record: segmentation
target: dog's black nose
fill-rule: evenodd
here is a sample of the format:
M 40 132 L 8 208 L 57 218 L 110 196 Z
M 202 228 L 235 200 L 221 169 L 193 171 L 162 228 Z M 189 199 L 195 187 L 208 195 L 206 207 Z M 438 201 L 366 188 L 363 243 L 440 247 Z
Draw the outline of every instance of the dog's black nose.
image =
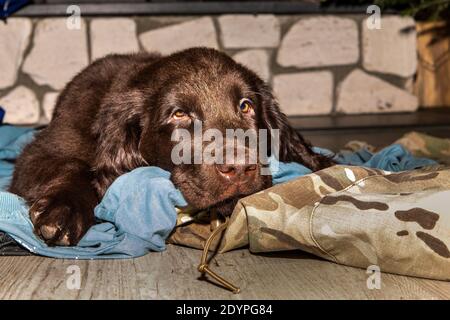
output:
M 258 167 L 254 164 L 242 164 L 244 165 L 238 164 L 221 164 L 215 166 L 220 175 L 230 180 L 236 181 L 239 180 L 246 179 L 254 177 Z

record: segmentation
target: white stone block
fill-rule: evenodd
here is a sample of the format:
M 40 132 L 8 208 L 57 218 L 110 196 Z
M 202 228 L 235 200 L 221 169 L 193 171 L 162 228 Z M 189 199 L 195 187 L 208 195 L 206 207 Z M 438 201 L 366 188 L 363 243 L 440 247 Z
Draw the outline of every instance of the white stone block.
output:
M 291 66 L 301 68 L 342 65 L 347 65 L 356 63 L 359 58 L 359 45 L 357 23 L 351 19 L 332 16 L 320 16 L 322 17 L 306 18 L 302 19 L 295 23 L 283 38 L 280 48 L 278 52 L 277 61 L 281 66 L 287 67 Z
M 191 47 L 209 47 L 217 49 L 218 45 L 216 31 L 211 17 L 205 17 L 177 24 L 159 28 L 142 33 L 139 37 L 140 42 L 147 52 L 159 52 L 165 55 Z
M 132 53 L 140 51 L 136 31 L 136 24 L 134 20 L 129 18 L 99 18 L 91 20 L 90 24 L 91 48 L 91 61 L 112 53 L 122 54 L 123 53 Z
M 337 111 L 350 114 L 363 113 L 375 113 L 394 112 L 415 111 L 418 107 L 418 98 L 412 94 L 374 76 L 368 74 L 361 70 L 357 69 L 349 74 L 342 82 L 339 86 L 338 91 Z
M 6 88 L 14 85 L 17 79 L 19 69 L 23 59 L 24 52 L 28 45 L 30 36 L 32 29 L 32 24 L 30 19 L 22 18 L 9 18 L 6 24 L 0 20 L 0 88 Z
M 40 116 L 39 103 L 33 91 L 28 88 L 24 86 L 18 86 L 6 95 L 0 98 L 0 106 L 2 106 L 6 112 L 4 122 L 17 125 L 34 124 L 38 122 Z
M 273 81 L 273 87 L 281 108 L 287 115 L 311 115 L 326 114 L 330 113 L 332 109 L 333 89 L 333 76 L 331 72 L 327 71 L 319 71 L 317 72 L 310 72 L 287 74 L 282 74 L 274 76 Z
M 396 16 L 383 16 L 381 19 L 381 29 L 369 29 L 366 25 L 366 21 L 363 21 L 362 29 L 363 55 L 363 65 L 366 70 L 383 73 L 387 73 L 405 77 L 411 77 L 416 72 L 417 64 L 416 34 L 414 20 L 411 18 Z M 411 32 L 403 32 L 408 29 Z
M 43 109 L 46 120 L 51 121 L 52 119 L 54 109 L 56 105 L 56 102 L 59 95 L 59 92 L 49 92 L 44 95 L 43 100 Z
M 280 40 L 280 24 L 277 17 L 273 15 L 249 15 L 245 14 L 237 15 L 221 15 L 218 20 L 220 26 L 222 42 L 225 48 L 250 48 L 273 47 L 277 47 Z
M 270 57 L 268 52 L 264 50 L 258 49 L 254 49 L 250 50 L 246 50 L 239 52 L 233 56 L 234 60 L 244 65 L 255 72 L 265 81 L 269 80 L 270 74 L 270 68 L 269 63 Z
M 47 18 L 39 21 L 36 27 L 33 42 L 33 47 L 30 53 L 26 58 L 24 63 L 23 70 L 26 73 L 39 85 L 48 85 L 57 90 L 61 89 L 79 72 L 88 65 L 87 39 L 85 22 L 81 19 L 80 29 L 68 29 L 65 18 Z

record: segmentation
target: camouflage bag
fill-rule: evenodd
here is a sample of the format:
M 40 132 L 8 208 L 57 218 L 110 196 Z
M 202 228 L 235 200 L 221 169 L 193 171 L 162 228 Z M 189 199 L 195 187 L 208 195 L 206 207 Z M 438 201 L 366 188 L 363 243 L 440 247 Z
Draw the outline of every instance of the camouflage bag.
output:
M 220 238 L 211 235 L 217 230 L 218 218 L 207 213 L 182 212 L 178 216 L 177 226 L 168 241 L 200 249 L 214 250 L 221 253 L 246 246 L 253 252 L 266 252 L 290 250 L 303 250 L 333 262 L 356 267 L 365 268 L 375 265 L 384 272 L 443 280 L 450 280 L 450 199 L 450 168 L 439 166 L 395 173 L 362 167 L 338 165 L 270 188 L 240 200 L 226 225 L 226 229 Z M 416 132 L 410 132 L 394 143 L 402 145 L 415 156 L 433 159 L 446 165 L 450 164 L 450 139 L 443 139 Z M 344 151 L 356 151 L 363 148 L 375 153 L 377 148 L 360 141 L 351 141 L 345 146 Z M 224 286 L 236 292 L 237 288 L 219 278 Z
M 395 173 L 361 167 L 337 165 L 270 188 L 240 200 L 230 218 L 228 225 L 221 238 L 211 242 L 211 248 L 221 253 L 246 246 L 253 252 L 266 252 L 286 250 L 303 250 L 328 260 L 345 265 L 364 268 L 375 265 L 385 272 L 443 280 L 450 280 L 450 205 L 450 168 L 438 167 Z M 179 216 L 179 225 L 168 241 L 201 249 L 212 230 L 206 212 L 194 217 Z
M 406 134 L 401 138 L 395 142 L 402 145 L 407 149 L 415 156 L 422 157 L 426 157 L 448 165 L 450 165 L 450 139 L 439 138 L 421 133 L 417 132 L 411 132 Z

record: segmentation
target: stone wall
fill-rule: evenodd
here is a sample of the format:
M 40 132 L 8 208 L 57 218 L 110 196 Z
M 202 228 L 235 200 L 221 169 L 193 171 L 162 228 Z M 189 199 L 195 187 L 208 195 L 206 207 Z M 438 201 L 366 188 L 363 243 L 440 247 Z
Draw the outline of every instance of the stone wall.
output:
M 396 16 L 383 16 L 381 29 L 368 30 L 364 15 L 224 15 L 199 17 L 177 16 L 102 18 L 83 18 L 79 30 L 67 29 L 65 18 L 48 18 L 42 19 L 10 18 L 7 24 L 0 23 L 0 105 L 7 111 L 5 121 L 17 124 L 41 124 L 49 122 L 58 93 L 73 76 L 95 59 L 112 52 L 134 52 L 140 50 L 154 51 L 158 50 L 165 54 L 193 46 L 208 46 L 225 51 L 237 60 L 253 69 L 272 85 L 282 108 L 289 115 L 311 115 L 337 113 L 367 113 L 413 111 L 417 109 L 417 99 L 412 93 L 412 85 L 417 63 L 415 32 L 405 33 L 400 31 L 415 24 L 413 20 Z

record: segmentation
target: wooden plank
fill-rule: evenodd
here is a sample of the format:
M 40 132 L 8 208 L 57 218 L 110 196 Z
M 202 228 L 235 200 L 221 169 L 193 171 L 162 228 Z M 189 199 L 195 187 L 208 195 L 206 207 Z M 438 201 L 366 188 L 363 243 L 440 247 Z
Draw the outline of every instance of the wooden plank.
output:
M 427 107 L 435 107 L 450 106 L 450 36 L 449 31 L 450 25 L 443 21 L 437 22 L 420 22 L 416 24 L 418 36 L 417 38 L 418 58 L 417 80 L 415 82 L 415 93 L 419 98 L 420 105 Z
M 34 256 L 24 257 L 0 257 L 0 299 L 450 299 L 450 283 L 388 274 L 381 274 L 381 290 L 369 290 L 366 285 L 367 277 L 365 270 L 338 265 L 300 252 L 292 252 L 257 255 L 251 254 L 245 249 L 235 251 L 220 255 L 213 260 L 212 268 L 220 274 L 241 287 L 243 293 L 236 295 L 207 282 L 199 280 L 199 274 L 196 269 L 200 256 L 200 251 L 177 246 L 169 245 L 167 251 L 160 253 L 151 253 L 141 258 L 121 260 L 67 260 L 53 259 Z M 72 265 L 79 265 L 81 273 L 81 290 L 69 290 L 66 284 L 68 277 L 67 268 Z

